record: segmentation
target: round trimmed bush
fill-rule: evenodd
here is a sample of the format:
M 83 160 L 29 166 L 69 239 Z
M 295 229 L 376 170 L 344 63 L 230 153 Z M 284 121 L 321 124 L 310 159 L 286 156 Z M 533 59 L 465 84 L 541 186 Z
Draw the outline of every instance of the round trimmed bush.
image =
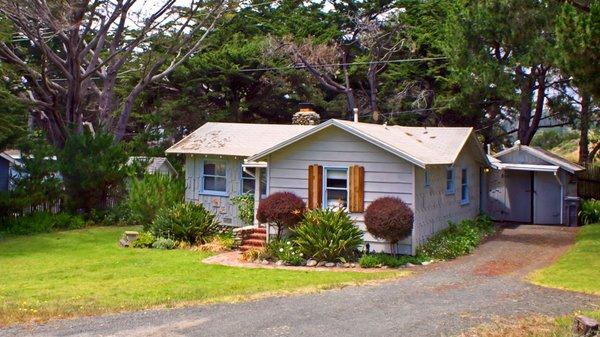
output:
M 272 223 L 277 229 L 277 238 L 280 238 L 283 230 L 287 228 L 292 228 L 297 225 L 300 220 L 305 209 L 305 203 L 300 197 L 290 192 L 277 192 L 260 201 L 257 213 L 257 219 L 262 223 Z
M 365 215 L 365 224 L 368 231 L 377 238 L 384 239 L 394 243 L 405 238 L 411 234 L 413 225 L 414 216 L 412 211 L 406 203 L 399 198 L 391 197 L 383 197 L 372 202 L 367 209 Z

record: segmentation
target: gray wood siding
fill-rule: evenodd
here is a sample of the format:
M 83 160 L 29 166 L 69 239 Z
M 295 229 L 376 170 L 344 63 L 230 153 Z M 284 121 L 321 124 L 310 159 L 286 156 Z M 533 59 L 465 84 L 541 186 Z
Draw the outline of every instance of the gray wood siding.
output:
M 216 214 L 223 225 L 238 226 L 245 225 L 239 220 L 237 207 L 232 203 L 231 198 L 240 195 L 241 185 L 241 165 L 243 161 L 242 157 L 213 156 L 193 155 L 187 155 L 185 167 L 185 180 L 186 184 L 185 197 L 187 202 L 201 203 L 209 210 Z M 201 180 L 202 164 L 204 159 L 211 159 L 224 160 L 226 164 L 227 190 L 228 195 L 224 196 L 206 195 L 201 193 Z
M 308 192 L 308 165 L 317 164 L 327 167 L 348 167 L 352 165 L 362 165 L 365 169 L 365 208 L 377 198 L 387 196 L 395 196 L 400 198 L 410 205 L 413 206 L 413 173 L 412 164 L 377 147 L 357 137 L 336 128 L 329 128 L 299 141 L 269 156 L 269 193 L 284 191 L 294 192 L 306 201 Z M 380 251 L 389 251 L 389 244 L 370 235 L 366 230 L 364 224 L 364 218 L 362 213 L 352 213 L 351 217 L 357 222 L 357 226 L 365 232 L 365 241 L 369 243 L 372 249 Z M 410 238 L 400 243 L 400 250 L 410 246 Z
M 5 159 L 0 157 L 0 191 L 7 191 L 9 188 L 9 162 Z
M 429 181 L 429 186 L 425 188 L 425 170 L 415 166 L 415 220 L 413 234 L 414 248 L 423 243 L 435 233 L 447 227 L 449 221 L 456 222 L 477 216 L 480 210 L 480 165 L 475 160 L 474 154 L 468 151 L 468 147 L 465 147 L 454 164 L 454 178 L 455 190 L 454 194 L 446 194 L 446 179 L 447 165 L 437 165 L 428 167 Z M 469 203 L 465 205 L 461 204 L 461 171 L 465 167 L 467 171 L 469 192 Z

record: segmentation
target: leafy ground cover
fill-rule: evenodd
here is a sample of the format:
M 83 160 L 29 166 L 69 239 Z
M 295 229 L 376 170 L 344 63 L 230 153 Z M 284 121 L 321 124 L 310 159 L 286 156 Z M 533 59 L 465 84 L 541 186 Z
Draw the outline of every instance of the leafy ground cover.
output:
M 93 227 L 88 229 L 50 233 L 27 237 L 11 237 L 0 241 L 0 325 L 31 321 L 42 321 L 47 319 L 159 307 L 170 307 L 188 304 L 235 301 L 289 292 L 305 292 L 398 277 L 404 273 L 398 272 L 372 273 L 299 271 L 237 268 L 204 264 L 199 262 L 211 253 L 185 250 L 165 250 L 122 248 L 117 246 L 117 240 L 125 230 L 130 228 Z

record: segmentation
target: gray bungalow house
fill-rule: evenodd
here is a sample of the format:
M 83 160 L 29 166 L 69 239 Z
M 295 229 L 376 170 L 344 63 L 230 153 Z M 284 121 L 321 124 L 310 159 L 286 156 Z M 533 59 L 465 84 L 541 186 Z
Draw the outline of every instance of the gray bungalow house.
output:
M 448 221 L 458 221 L 476 216 L 482 208 L 482 182 L 490 164 L 471 128 L 457 127 L 417 127 L 388 126 L 332 119 L 318 125 L 289 125 L 222 123 L 207 123 L 168 149 L 167 153 L 185 155 L 186 200 L 203 204 L 218 215 L 223 224 L 242 226 L 231 198 L 244 193 L 254 193 L 256 201 L 273 192 L 290 191 L 302 197 L 310 208 L 344 207 L 364 232 L 364 239 L 373 250 L 390 252 L 390 244 L 371 236 L 366 230 L 363 221 L 363 212 L 370 203 L 379 197 L 390 196 L 399 197 L 412 207 L 415 217 L 412 235 L 392 248 L 399 253 L 412 253 L 433 234 L 448 226 Z

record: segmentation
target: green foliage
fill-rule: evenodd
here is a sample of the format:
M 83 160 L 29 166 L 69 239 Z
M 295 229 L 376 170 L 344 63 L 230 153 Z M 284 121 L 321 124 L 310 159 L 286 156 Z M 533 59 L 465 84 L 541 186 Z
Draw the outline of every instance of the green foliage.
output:
M 0 151 L 12 145 L 16 144 L 21 137 L 25 136 L 26 132 L 28 111 L 26 106 L 5 88 L 4 83 L 0 83 L 0 105 L 2 108 L 2 113 L 0 113 Z M 0 70 L 2 70 L 1 64 L 0 66 Z
M 298 249 L 293 239 L 287 238 L 289 239 L 275 239 L 270 241 L 266 248 L 265 256 L 269 258 L 274 261 L 282 260 L 287 264 L 297 266 L 302 264 L 304 260 L 303 255 Z
M 143 231 L 139 233 L 138 237 L 130 244 L 134 248 L 151 248 L 156 239 L 151 233 Z
M 67 206 L 73 210 L 82 210 L 88 214 L 94 209 L 106 209 L 108 198 L 116 198 L 122 193 L 122 189 L 127 172 L 125 167 L 128 157 L 122 146 L 114 143 L 114 139 L 112 135 L 105 133 L 93 134 L 86 131 L 81 134 L 73 134 L 66 141 L 63 149 L 59 152 L 58 159 L 60 171 L 63 177 L 65 190 L 67 197 Z
M 57 161 L 55 159 L 55 149 L 46 142 L 45 137 L 41 132 L 33 132 L 23 139 L 19 147 L 22 155 L 22 166 L 16 166 L 17 175 L 19 176 L 15 182 L 15 189 L 11 191 L 9 196 L 12 206 L 18 213 L 22 213 L 25 208 L 48 211 L 59 201 L 62 193 L 62 188 Z
M 126 212 L 123 216 L 126 218 L 125 222 L 132 225 L 142 225 L 146 230 L 154 219 L 157 212 L 162 209 L 166 209 L 170 208 L 174 205 L 183 201 L 185 188 L 183 180 L 160 174 L 145 174 L 140 178 L 130 178 L 127 184 L 127 195 L 122 204 Z
M 86 224 L 85 221 L 81 216 L 71 215 L 67 213 L 62 213 L 54 214 L 46 212 L 37 212 L 30 215 L 20 216 L 16 218 L 6 220 L 4 226 L 5 227 L 0 227 L 0 231 L 15 235 L 27 235 L 50 232 L 58 230 L 68 230 L 84 228 Z
M 237 206 L 239 216 L 243 223 L 247 225 L 252 225 L 254 220 L 254 198 L 252 194 L 243 194 L 232 198 L 232 202 Z
M 418 248 L 417 255 L 430 257 L 436 259 L 453 259 L 459 256 L 471 253 L 481 242 L 485 237 L 494 233 L 495 229 L 492 220 L 487 216 L 483 215 L 473 219 L 464 220 L 458 223 L 454 223 L 450 222 L 448 227 L 432 236 L 426 243 Z
M 579 138 L 579 133 L 575 131 L 569 131 L 563 132 L 553 129 L 551 129 L 536 133 L 531 143 L 532 146 L 536 146 L 548 150 L 555 148 L 565 142 Z
M 183 241 L 192 244 L 201 244 L 205 243 L 218 232 L 219 227 L 219 223 L 214 214 L 205 209 L 203 206 L 191 203 L 179 203 L 170 208 L 164 208 L 159 210 L 149 229 L 150 232 L 156 237 L 171 238 L 178 241 Z
M 580 209 L 578 215 L 582 224 L 587 225 L 596 223 L 600 223 L 600 200 L 593 199 L 584 200 L 581 204 Z
M 408 263 L 419 264 L 427 260 L 427 258 L 423 256 L 413 256 L 405 255 L 395 256 L 383 253 L 377 253 L 373 254 L 363 254 L 359 260 L 359 265 L 363 268 L 373 268 L 385 266 L 392 268 L 397 268 L 405 265 Z
M 362 242 L 362 231 L 356 227 L 354 223 L 346 212 L 342 210 L 320 209 L 316 209 L 305 212 L 302 220 L 298 227 L 293 230 L 295 235 L 295 243 L 306 258 L 311 258 L 320 261 L 345 261 L 351 258 Z
M 152 244 L 152 248 L 163 250 L 170 250 L 175 248 L 176 247 L 176 243 L 173 239 L 158 237 Z

